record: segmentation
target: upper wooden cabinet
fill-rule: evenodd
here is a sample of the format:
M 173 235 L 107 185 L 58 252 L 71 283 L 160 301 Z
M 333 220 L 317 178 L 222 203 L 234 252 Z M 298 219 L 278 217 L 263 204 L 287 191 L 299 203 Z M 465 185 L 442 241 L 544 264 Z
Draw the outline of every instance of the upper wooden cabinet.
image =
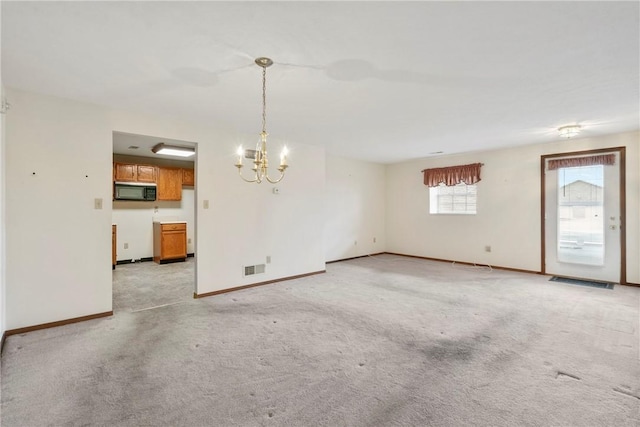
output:
M 130 182 L 157 183 L 157 200 L 170 201 L 180 201 L 182 197 L 182 186 L 195 186 L 195 178 L 194 169 L 181 168 L 177 167 L 167 167 L 151 165 L 122 163 L 114 162 L 114 181 L 119 182 Z
M 130 164 L 114 163 L 114 181 L 131 181 L 135 182 L 137 177 L 137 170 L 136 165 Z
M 118 163 L 114 163 L 114 181 L 123 182 L 144 182 L 155 183 L 157 175 L 157 166 Z
M 194 169 L 182 169 L 182 185 L 187 186 L 194 186 L 195 182 Z
M 156 182 L 157 176 L 156 178 L 157 172 L 157 167 L 149 165 L 137 165 L 137 182 Z
M 183 173 L 181 168 L 158 167 L 157 188 L 157 200 L 172 201 L 177 201 L 181 200 L 182 194 L 182 183 Z

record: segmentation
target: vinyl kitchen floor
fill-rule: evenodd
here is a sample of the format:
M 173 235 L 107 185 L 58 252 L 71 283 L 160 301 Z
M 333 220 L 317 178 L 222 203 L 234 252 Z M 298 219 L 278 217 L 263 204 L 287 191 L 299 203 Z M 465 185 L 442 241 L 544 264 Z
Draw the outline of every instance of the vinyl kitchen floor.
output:
M 184 262 L 179 262 L 160 265 L 152 261 L 117 265 L 113 273 L 113 306 L 114 312 L 126 311 L 131 312 L 187 301 L 193 299 L 195 279 L 195 258 L 191 257 Z

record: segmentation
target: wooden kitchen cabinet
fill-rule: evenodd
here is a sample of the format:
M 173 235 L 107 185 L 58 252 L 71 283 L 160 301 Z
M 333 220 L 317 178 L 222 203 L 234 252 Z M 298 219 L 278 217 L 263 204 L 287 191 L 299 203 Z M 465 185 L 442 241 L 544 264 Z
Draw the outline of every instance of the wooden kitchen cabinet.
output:
M 137 170 L 136 165 L 130 164 L 114 163 L 114 181 L 123 182 L 135 182 L 137 178 Z
M 156 175 L 157 167 L 150 165 L 137 165 L 137 181 L 142 182 L 155 183 L 157 179 Z
M 114 163 L 114 181 L 119 182 L 138 182 L 155 183 L 157 178 L 157 167 L 152 165 L 124 164 L 126 163 Z
M 153 222 L 153 230 L 154 262 L 161 264 L 170 261 L 184 261 L 187 257 L 187 236 L 186 223 L 165 223 Z
M 157 200 L 166 201 L 180 201 L 182 197 L 182 169 L 180 168 L 158 167 L 157 186 Z
M 182 169 L 182 185 L 185 186 L 194 186 L 195 184 L 195 180 L 194 169 Z

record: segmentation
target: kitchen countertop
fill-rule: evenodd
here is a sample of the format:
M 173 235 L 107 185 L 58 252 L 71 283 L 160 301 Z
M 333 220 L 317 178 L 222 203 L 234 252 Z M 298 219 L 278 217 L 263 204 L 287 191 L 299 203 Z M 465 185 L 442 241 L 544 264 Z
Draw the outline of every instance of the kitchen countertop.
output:
M 183 220 L 169 220 L 171 221 L 163 220 L 155 220 L 154 223 L 166 224 L 183 223 L 187 224 L 187 221 Z

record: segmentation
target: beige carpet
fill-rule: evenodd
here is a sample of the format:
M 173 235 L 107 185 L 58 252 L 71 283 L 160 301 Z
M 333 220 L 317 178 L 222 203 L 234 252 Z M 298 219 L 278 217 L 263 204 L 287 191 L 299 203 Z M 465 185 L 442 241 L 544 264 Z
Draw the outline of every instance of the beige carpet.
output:
M 302 426 L 473 425 L 638 426 L 640 421 L 639 288 L 617 286 L 610 290 L 549 282 L 547 277 L 440 263 L 388 255 L 329 264 L 325 274 L 137 312 L 120 311 L 113 317 L 8 338 L 2 360 L 1 426 Z

